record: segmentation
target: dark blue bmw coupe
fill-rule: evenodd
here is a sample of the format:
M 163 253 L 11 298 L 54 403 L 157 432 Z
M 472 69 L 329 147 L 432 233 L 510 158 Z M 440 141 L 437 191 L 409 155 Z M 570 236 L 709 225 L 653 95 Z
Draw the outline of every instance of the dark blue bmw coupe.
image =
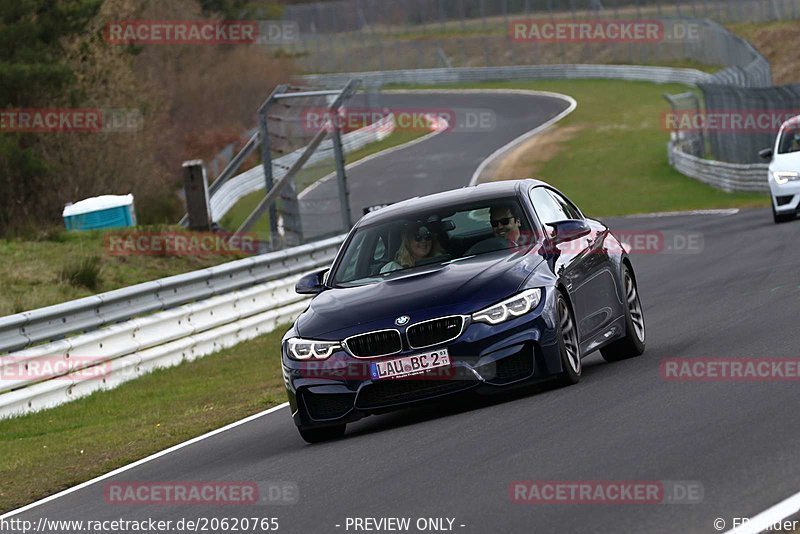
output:
M 317 442 L 342 436 L 347 423 L 363 417 L 470 390 L 487 391 L 553 378 L 565 384 L 575 384 L 581 377 L 581 358 L 598 348 L 605 360 L 614 361 L 642 354 L 645 348 L 645 325 L 633 267 L 622 245 L 602 223 L 585 217 L 569 199 L 548 184 L 533 179 L 485 184 L 403 201 L 367 214 L 349 232 L 330 269 L 304 276 L 295 286 L 298 293 L 316 295 L 282 340 L 282 369 L 294 421 L 306 442 Z

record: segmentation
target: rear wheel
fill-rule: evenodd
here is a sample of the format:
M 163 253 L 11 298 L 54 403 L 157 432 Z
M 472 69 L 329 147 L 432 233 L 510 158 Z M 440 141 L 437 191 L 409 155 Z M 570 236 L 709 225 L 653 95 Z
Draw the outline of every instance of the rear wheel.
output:
M 625 291 L 626 305 L 625 321 L 626 325 L 626 336 L 599 350 L 602 356 L 609 363 L 641 355 L 645 349 L 645 323 L 637 286 L 629 268 L 625 266 L 623 272 L 623 282 Z
M 577 330 L 572 313 L 563 295 L 559 292 L 557 297 L 556 306 L 558 318 L 558 341 L 561 357 L 561 361 L 563 370 L 559 377 L 559 382 L 563 385 L 569 385 L 577 383 L 580 379 L 582 369 L 578 339 Z
M 309 443 L 317 443 L 340 438 L 345 434 L 346 424 L 342 424 L 328 427 L 314 428 L 302 429 L 304 428 L 298 428 L 299 433 L 304 440 Z

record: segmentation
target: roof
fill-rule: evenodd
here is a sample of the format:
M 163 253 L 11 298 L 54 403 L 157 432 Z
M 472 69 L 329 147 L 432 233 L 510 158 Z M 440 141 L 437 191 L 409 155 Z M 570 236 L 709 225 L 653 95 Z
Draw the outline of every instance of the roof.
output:
M 473 186 L 466 186 L 461 188 L 404 200 L 366 214 L 361 220 L 359 224 L 377 222 L 384 219 L 393 218 L 406 212 L 416 212 L 420 210 L 435 209 L 443 206 L 454 205 L 477 200 L 491 199 L 506 196 L 514 196 L 523 184 L 530 186 L 548 184 L 534 179 L 526 179 L 524 180 L 509 180 L 486 183 Z
M 789 127 L 794 127 L 798 126 L 799 123 L 800 125 L 800 115 L 797 115 L 783 122 L 780 128 L 781 131 Z
M 132 205 L 134 201 L 132 193 L 125 195 L 103 195 L 82 200 L 73 204 L 69 204 L 65 206 L 62 212 L 62 217 L 66 217 L 81 214 L 108 209 L 118 207 Z

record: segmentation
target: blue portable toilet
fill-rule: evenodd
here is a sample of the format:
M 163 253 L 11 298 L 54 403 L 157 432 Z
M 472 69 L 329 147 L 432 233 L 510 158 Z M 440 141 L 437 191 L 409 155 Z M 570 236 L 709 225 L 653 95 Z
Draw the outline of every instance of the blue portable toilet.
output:
M 136 226 L 133 195 L 103 195 L 82 200 L 73 204 L 69 204 L 64 207 L 62 214 L 66 230 L 88 230 Z

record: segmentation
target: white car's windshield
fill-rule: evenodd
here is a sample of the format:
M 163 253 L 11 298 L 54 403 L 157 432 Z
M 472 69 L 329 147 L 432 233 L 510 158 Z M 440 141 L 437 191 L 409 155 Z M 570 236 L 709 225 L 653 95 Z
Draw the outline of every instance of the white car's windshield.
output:
M 795 125 L 793 126 L 788 126 L 783 130 L 778 147 L 778 153 L 781 154 L 796 152 L 800 151 L 800 125 Z
M 365 226 L 357 230 L 344 252 L 343 258 L 331 279 L 336 286 L 360 285 L 381 280 L 403 271 L 428 265 L 449 262 L 484 253 L 505 250 L 511 250 L 532 243 L 530 224 L 515 197 L 401 214 L 394 218 Z

